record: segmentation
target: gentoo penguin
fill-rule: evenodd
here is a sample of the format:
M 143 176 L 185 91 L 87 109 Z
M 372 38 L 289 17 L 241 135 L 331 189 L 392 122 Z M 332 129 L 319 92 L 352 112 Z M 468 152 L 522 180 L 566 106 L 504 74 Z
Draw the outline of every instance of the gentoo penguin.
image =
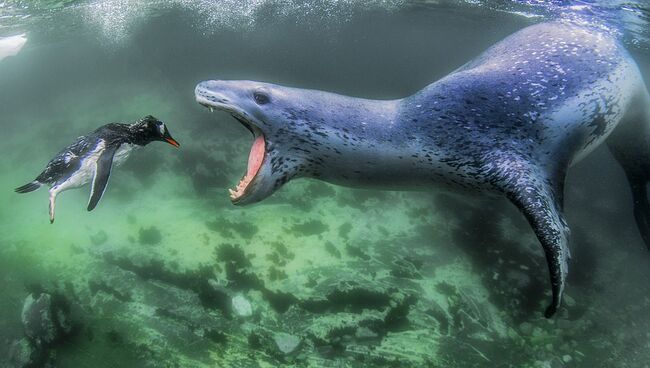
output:
M 117 123 L 106 124 L 86 135 L 78 137 L 76 141 L 59 152 L 54 158 L 50 160 L 43 172 L 33 181 L 15 189 L 16 193 L 25 193 L 35 191 L 43 185 L 50 185 L 49 209 L 50 223 L 54 223 L 56 196 L 63 191 L 80 187 L 92 180 L 92 186 L 87 211 L 94 209 L 104 193 L 113 165 L 118 166 L 126 160 L 132 150 L 146 145 L 154 141 L 165 141 L 176 147 L 180 146 L 178 142 L 173 139 L 164 123 L 150 115 L 131 124 Z

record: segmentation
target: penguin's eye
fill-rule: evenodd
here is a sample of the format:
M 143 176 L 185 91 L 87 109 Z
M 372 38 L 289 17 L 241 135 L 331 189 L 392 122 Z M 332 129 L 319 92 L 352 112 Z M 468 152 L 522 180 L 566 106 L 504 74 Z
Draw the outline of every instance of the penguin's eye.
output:
M 165 134 L 166 128 L 164 123 L 161 123 L 157 124 L 157 127 L 160 134 L 163 135 Z
M 270 99 L 268 95 L 262 92 L 256 91 L 258 92 L 254 92 L 253 97 L 255 101 L 258 105 L 262 105 L 266 104 L 270 102 Z

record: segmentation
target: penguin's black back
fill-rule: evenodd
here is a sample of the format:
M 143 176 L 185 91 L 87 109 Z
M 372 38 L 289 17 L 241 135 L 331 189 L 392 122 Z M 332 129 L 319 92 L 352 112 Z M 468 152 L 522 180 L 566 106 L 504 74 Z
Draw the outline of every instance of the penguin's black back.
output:
M 73 143 L 57 153 L 53 159 L 49 161 L 45 169 L 36 179 L 39 183 L 52 184 L 69 177 L 81 167 L 82 161 L 90 153 L 96 149 L 101 140 L 104 142 L 105 147 L 126 143 L 130 143 L 132 135 L 128 124 L 116 123 L 111 123 L 100 127 L 92 132 L 86 135 L 78 137 Z

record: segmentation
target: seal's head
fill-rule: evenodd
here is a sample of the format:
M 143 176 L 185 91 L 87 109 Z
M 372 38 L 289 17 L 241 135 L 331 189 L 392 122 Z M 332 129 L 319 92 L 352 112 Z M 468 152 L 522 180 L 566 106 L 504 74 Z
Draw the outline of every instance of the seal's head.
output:
M 305 144 L 304 140 L 307 123 L 299 117 L 301 111 L 309 110 L 313 117 L 314 109 L 309 107 L 309 91 L 252 81 L 228 81 L 214 80 L 199 83 L 195 90 L 195 97 L 198 103 L 207 107 L 212 111 L 219 110 L 227 112 L 240 122 L 252 133 L 254 140 L 249 156 L 247 170 L 236 188 L 230 190 L 231 201 L 238 206 L 258 202 L 269 196 L 285 183 L 296 176 L 306 174 L 309 169 L 309 143 Z M 302 103 L 307 105 L 296 106 Z

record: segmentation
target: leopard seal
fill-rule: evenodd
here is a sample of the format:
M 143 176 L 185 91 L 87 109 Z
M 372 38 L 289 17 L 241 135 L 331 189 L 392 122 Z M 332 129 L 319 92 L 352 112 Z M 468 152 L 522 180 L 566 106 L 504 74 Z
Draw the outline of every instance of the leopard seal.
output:
M 529 26 L 504 39 L 455 71 L 408 97 L 381 101 L 350 97 L 320 91 L 286 87 L 262 82 L 212 80 L 199 83 L 194 91 L 197 102 L 211 109 L 226 111 L 250 130 L 254 137 L 246 174 L 230 195 L 234 204 L 242 205 L 262 201 L 291 179 L 309 177 L 347 186 L 395 189 L 426 189 L 441 185 L 503 195 L 519 208 L 532 227 L 545 252 L 551 281 L 552 301 L 544 313 L 547 318 L 555 314 L 561 303 L 570 255 L 568 244 L 569 228 L 563 214 L 563 192 L 567 170 L 605 141 L 625 172 L 632 188 L 636 221 L 646 243 L 650 245 L 650 208 L 646 188 L 650 175 L 650 97 L 634 60 L 614 36 L 587 27 L 563 22 L 550 22 Z

